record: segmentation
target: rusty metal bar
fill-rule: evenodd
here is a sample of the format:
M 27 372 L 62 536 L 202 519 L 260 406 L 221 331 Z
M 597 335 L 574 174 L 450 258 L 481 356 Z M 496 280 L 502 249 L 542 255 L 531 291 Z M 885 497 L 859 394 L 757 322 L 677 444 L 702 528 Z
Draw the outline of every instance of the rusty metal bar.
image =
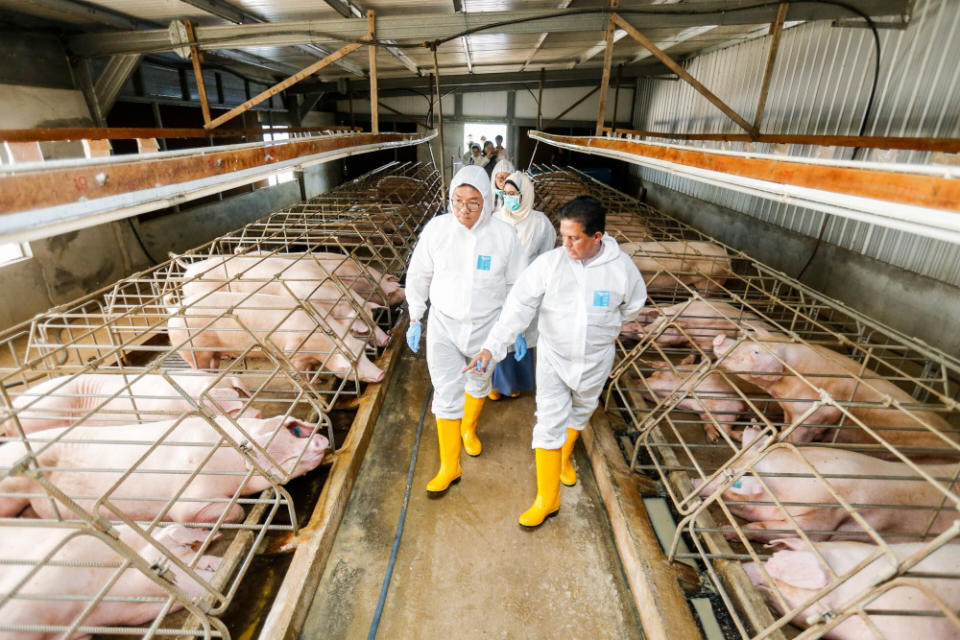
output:
M 359 43 L 351 43 L 285 79 L 243 103 L 204 125 L 204 129 L 213 129 L 230 120 L 260 103 L 268 99 L 325 67 L 348 55 L 363 45 Z
M 754 127 L 691 75 L 632 25 L 617 14 L 613 14 L 611 20 L 647 49 L 659 60 L 713 104 L 732 120 L 751 135 L 756 135 L 757 131 Z M 601 135 L 600 126 L 596 135 Z
M 767 61 L 761 86 L 759 98 L 753 126 L 754 132 L 759 132 L 773 70 L 778 52 L 783 27 L 789 8 L 789 4 L 785 2 L 779 5 L 776 19 L 771 27 L 771 33 L 772 37 Z
M 194 31 L 194 22 L 187 20 L 184 23 L 188 39 L 191 43 L 190 48 L 190 55 L 196 81 L 201 104 L 202 114 L 205 126 L 210 123 L 211 117 L 207 94 L 201 68 L 202 55 L 195 43 L 196 39 Z
M 605 38 L 604 61 L 603 61 L 597 119 L 595 135 L 600 137 L 604 125 L 606 101 L 607 96 L 614 41 L 614 33 L 615 29 L 614 16 L 617 14 L 612 14 L 609 19 L 606 29 Z M 614 0 L 611 0 L 611 6 L 614 6 Z

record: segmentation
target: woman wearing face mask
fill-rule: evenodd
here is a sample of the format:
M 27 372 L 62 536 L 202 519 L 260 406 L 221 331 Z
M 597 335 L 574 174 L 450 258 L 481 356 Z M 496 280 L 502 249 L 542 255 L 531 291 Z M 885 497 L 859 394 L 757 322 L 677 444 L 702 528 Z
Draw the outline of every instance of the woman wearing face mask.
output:
M 533 209 L 535 192 L 531 179 L 521 171 L 508 175 L 503 184 L 503 203 L 494 213 L 494 217 L 512 225 L 516 231 L 528 263 L 532 263 L 538 256 L 555 248 L 557 236 L 555 228 L 544 213 Z M 536 322 L 531 322 L 511 357 L 507 357 L 499 363 L 493 373 L 492 382 L 493 389 L 488 396 L 491 400 L 499 400 L 504 394 L 516 398 L 521 391 L 534 389 L 535 383 L 533 349 L 536 345 L 537 335 Z
M 503 192 L 505 183 L 510 174 L 514 173 L 515 169 L 512 163 L 508 160 L 500 159 L 494 167 L 491 176 L 491 181 L 493 190 L 492 199 L 494 211 L 498 210 L 503 204 Z

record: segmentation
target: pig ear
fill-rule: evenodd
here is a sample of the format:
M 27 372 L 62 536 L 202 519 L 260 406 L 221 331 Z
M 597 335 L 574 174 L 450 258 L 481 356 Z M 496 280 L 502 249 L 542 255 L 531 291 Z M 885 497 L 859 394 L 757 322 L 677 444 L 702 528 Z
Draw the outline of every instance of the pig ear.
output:
M 766 568 L 769 574 L 778 581 L 795 587 L 812 590 L 820 590 L 829 584 L 831 578 L 815 554 L 809 551 L 778 551 L 767 561 Z
M 178 524 L 163 527 L 155 537 L 160 544 L 169 548 L 175 546 L 184 546 L 188 547 L 206 540 L 211 534 L 211 530 L 207 529 L 202 529 L 188 528 Z M 213 537 L 219 537 L 218 533 Z
M 695 363 L 697 359 L 697 355 L 695 354 L 691 354 L 683 359 L 680 363 L 682 365 L 693 364 Z
M 744 497 L 749 499 L 758 500 L 765 495 L 765 491 L 762 485 L 753 476 L 745 475 L 739 478 L 727 491 Z
M 393 283 L 399 282 L 399 277 L 391 274 L 387 274 L 385 275 L 385 279 L 389 282 L 395 282 Z
M 302 438 L 309 437 L 316 428 L 317 425 L 292 417 L 288 417 L 283 422 L 282 426 L 290 431 L 294 436 Z
M 225 379 L 230 388 L 236 391 L 240 396 L 248 398 L 252 397 L 252 393 L 239 377 L 232 376 Z

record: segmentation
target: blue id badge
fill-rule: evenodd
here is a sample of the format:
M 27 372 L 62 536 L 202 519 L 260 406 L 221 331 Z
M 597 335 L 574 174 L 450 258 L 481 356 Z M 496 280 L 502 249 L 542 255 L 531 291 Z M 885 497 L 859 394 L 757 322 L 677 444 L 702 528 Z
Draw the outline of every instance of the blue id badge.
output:
M 477 270 L 487 271 L 491 271 L 491 256 L 487 255 L 478 255 L 477 260 Z
M 610 303 L 610 291 L 603 291 L 595 290 L 593 298 L 593 307 L 609 307 Z

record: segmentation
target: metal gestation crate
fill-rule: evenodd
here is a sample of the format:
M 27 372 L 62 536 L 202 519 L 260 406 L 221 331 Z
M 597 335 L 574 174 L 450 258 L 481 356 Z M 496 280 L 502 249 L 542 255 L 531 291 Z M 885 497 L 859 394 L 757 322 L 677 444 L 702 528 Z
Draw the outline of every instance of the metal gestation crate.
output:
M 363 385 L 356 363 L 378 357 L 382 345 L 373 345 L 344 331 L 345 322 L 371 318 L 369 301 L 390 295 L 363 268 L 374 263 L 400 279 L 405 267 L 393 249 L 366 240 L 350 214 L 341 216 L 343 223 L 311 226 L 295 213 L 285 227 L 283 211 L 77 301 L 56 308 L 0 336 L 0 374 L 4 411 L 0 441 L 0 535 L 39 529 L 37 538 L 50 541 L 39 553 L 20 558 L 0 555 L 0 564 L 17 567 L 16 581 L 0 580 L 0 632 L 23 632 L 38 626 L 12 617 L 35 601 L 84 603 L 75 613 L 48 626 L 51 632 L 230 637 L 220 619 L 268 533 L 297 532 L 298 512 L 305 509 L 283 485 L 321 463 L 322 454 L 337 446 L 328 413 L 343 398 L 358 397 Z M 101 613 L 114 603 L 156 604 L 154 621 L 103 623 Z M 387 176 L 378 172 L 336 190 L 346 209 L 366 201 Z M 211 345 L 203 341 L 216 330 L 244 338 L 221 349 L 219 362 L 207 361 Z M 94 570 L 103 589 L 89 593 L 75 590 L 73 575 Z M 392 309 L 380 306 L 372 318 L 381 334 L 392 325 Z M 130 594 L 111 587 L 129 580 L 138 571 L 140 591 Z M 269 275 L 250 271 L 270 259 L 283 266 Z M 65 571 L 39 595 L 30 590 L 57 571 Z M 417 230 L 426 222 L 410 216 L 397 223 Z M 415 166 L 409 171 L 431 183 L 434 173 Z M 434 214 L 437 207 L 420 205 L 423 217 Z M 348 364 L 338 369 L 330 363 L 338 356 Z M 316 279 L 303 276 L 304 266 Z
M 86 619 L 96 620 L 113 602 L 161 598 L 152 627 L 140 630 L 148 637 L 157 632 L 181 629 L 184 617 L 166 614 L 184 608 L 196 619 L 188 634 L 227 637 L 216 619 L 231 601 L 256 549 L 269 531 L 296 531 L 296 502 L 284 487 L 289 480 L 319 465 L 330 446 L 331 424 L 304 381 L 280 367 L 252 377 L 234 363 L 213 373 L 184 368 L 170 347 L 160 342 L 162 322 L 130 312 L 115 315 L 105 312 L 97 299 L 69 308 L 45 314 L 0 338 L 0 375 L 5 413 L 0 448 L 0 535 L 12 536 L 30 526 L 62 530 L 63 538 L 51 542 L 50 555 L 34 556 L 22 583 L 8 585 L 0 612 L 0 630 L 22 630 L 21 625 L 7 622 L 34 599 L 34 589 L 52 601 L 87 601 L 74 619 L 61 621 L 64 630 L 95 633 Z M 68 572 L 54 581 L 48 580 L 60 551 L 68 546 L 67 556 L 79 562 L 72 575 L 100 567 L 105 581 L 140 572 L 141 589 L 119 597 L 109 591 L 76 591 L 77 579 Z M 108 543 L 113 555 L 92 567 L 74 555 L 76 536 L 94 536 Z M 192 535 L 188 550 L 168 536 L 172 526 Z M 143 595 L 143 580 L 160 592 Z M 226 560 L 210 565 L 210 553 Z
M 634 471 L 656 477 L 680 522 L 665 548 L 671 560 L 694 565 L 710 578 L 710 587 L 724 603 L 737 634 L 744 638 L 818 638 L 832 631 L 894 638 L 903 627 L 949 636 L 959 633 L 960 547 L 954 543 L 960 530 L 960 407 L 957 403 L 960 361 L 869 318 L 726 246 L 724 256 L 704 255 L 698 242 L 724 246 L 687 225 L 572 170 L 546 167 L 547 182 L 560 186 L 560 196 L 537 195 L 557 207 L 586 189 L 608 207 L 607 231 L 630 250 L 649 284 L 648 305 L 638 322 L 624 327 L 606 398 L 607 409 L 619 413 L 631 429 L 630 462 Z M 790 582 L 790 570 L 803 560 L 823 577 L 805 592 Z M 652 252 L 635 243 L 657 242 Z

